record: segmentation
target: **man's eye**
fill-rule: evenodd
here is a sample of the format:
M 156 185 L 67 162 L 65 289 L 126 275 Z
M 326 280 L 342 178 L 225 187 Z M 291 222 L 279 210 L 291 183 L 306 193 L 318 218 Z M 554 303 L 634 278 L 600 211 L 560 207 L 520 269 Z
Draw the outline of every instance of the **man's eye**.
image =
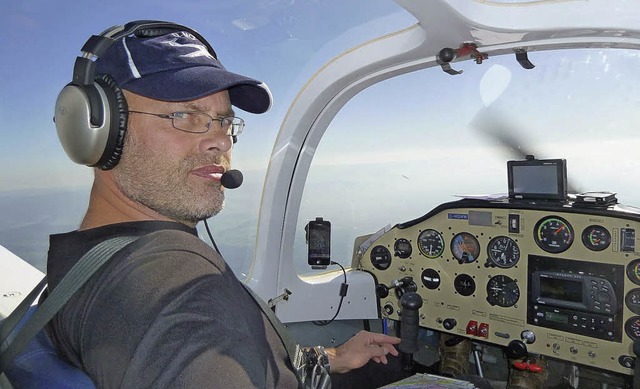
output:
M 171 114 L 171 117 L 175 119 L 187 119 L 189 115 L 187 112 L 175 112 Z

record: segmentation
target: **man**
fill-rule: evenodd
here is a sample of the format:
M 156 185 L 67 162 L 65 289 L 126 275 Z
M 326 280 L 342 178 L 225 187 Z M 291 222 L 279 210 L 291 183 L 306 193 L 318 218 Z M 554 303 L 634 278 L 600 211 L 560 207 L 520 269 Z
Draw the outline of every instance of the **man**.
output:
M 110 170 L 96 169 L 88 209 L 78 231 L 51 236 L 48 264 L 49 287 L 55 287 L 78 259 L 99 242 L 118 236 L 136 236 L 140 238 L 120 251 L 81 288 L 51 322 L 48 332 L 61 355 L 72 364 L 83 369 L 100 388 L 249 388 L 297 387 L 297 380 L 282 342 L 272 325 L 217 252 L 197 238 L 195 227 L 198 222 L 216 214 L 222 209 L 224 197 L 220 176 L 231 167 L 232 146 L 244 123 L 232 109 L 232 105 L 256 113 L 266 112 L 271 104 L 270 91 L 258 81 L 226 71 L 203 42 L 187 31 L 175 31 L 152 37 L 127 36 L 115 42 L 96 62 L 97 72 L 123 91 L 126 126 L 122 156 Z M 327 349 L 331 372 L 342 373 L 361 367 L 370 360 L 386 364 L 386 354 L 398 355 L 393 345 L 399 343 L 398 338 L 362 331 L 337 349 Z

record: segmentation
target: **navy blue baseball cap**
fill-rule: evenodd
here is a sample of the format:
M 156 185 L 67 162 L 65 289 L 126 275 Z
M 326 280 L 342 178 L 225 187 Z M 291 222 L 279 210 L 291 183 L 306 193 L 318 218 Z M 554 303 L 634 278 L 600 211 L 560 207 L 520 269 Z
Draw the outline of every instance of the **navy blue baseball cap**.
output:
M 152 99 L 176 102 L 194 100 L 224 90 L 228 90 L 232 105 L 251 113 L 263 113 L 269 110 L 272 104 L 272 95 L 266 84 L 251 78 L 227 71 L 221 63 L 200 40 L 187 31 L 178 31 L 154 37 L 137 37 L 132 35 L 121 38 L 108 48 L 96 61 L 96 74 L 109 74 L 121 88 Z

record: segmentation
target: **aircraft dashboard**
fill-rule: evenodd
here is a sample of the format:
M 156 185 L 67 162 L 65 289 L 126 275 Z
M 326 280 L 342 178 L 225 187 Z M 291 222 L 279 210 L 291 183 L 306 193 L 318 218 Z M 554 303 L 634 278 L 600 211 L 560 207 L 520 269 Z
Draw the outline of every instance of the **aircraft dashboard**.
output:
M 515 352 L 524 351 L 631 375 L 635 359 L 632 349 L 633 341 L 640 338 L 640 236 L 640 209 L 613 204 L 605 206 L 579 205 L 571 201 L 518 201 L 511 199 L 496 201 L 465 199 L 440 205 L 420 218 L 397 225 L 367 243 L 354 259 L 360 269 L 370 272 L 375 277 L 380 317 L 396 320 L 401 318 L 400 297 L 407 292 L 417 292 L 424 302 L 418 313 L 421 327 L 463 336 L 482 342 L 505 347 Z

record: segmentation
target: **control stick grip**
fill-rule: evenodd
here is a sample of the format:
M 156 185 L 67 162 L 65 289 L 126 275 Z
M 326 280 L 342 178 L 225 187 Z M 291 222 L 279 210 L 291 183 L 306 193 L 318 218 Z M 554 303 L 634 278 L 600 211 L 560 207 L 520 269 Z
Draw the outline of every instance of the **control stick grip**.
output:
M 398 346 L 398 348 L 401 352 L 410 354 L 418 351 L 419 309 L 423 304 L 422 298 L 416 292 L 407 292 L 402 295 L 400 302 L 402 309 L 401 325 L 400 329 L 401 335 L 401 342 Z

